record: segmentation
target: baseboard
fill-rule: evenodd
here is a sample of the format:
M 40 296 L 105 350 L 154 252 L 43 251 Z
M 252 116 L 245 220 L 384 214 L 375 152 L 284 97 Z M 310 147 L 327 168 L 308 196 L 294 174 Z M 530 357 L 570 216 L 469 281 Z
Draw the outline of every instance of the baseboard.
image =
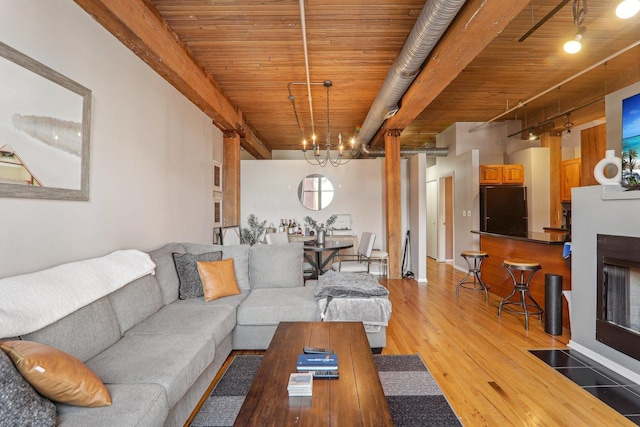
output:
M 572 340 L 569 340 L 568 347 L 584 355 L 606 367 L 640 385 L 640 374 L 637 373 L 603 356 L 598 353 L 579 344 Z

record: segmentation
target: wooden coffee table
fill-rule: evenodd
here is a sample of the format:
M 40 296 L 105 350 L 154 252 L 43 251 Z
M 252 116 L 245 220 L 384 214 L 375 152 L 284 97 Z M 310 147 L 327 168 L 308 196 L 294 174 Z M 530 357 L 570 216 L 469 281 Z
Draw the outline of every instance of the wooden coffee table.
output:
M 394 426 L 364 328 L 362 322 L 280 322 L 234 425 L 241 426 Z M 338 356 L 340 379 L 314 379 L 313 397 L 288 397 L 287 386 L 290 373 L 296 372 L 296 361 L 304 346 L 331 348 Z

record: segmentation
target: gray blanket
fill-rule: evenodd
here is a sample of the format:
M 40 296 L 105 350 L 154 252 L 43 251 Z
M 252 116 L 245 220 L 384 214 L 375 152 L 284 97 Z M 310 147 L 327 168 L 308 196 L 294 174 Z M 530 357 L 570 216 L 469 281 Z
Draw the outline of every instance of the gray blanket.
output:
M 328 271 L 319 278 L 317 287 L 314 293 L 316 300 L 330 297 L 335 298 L 353 298 L 388 297 L 388 289 L 381 285 L 373 274 L 354 273 L 342 272 Z
M 317 300 L 323 321 L 362 321 L 367 332 L 378 332 L 382 326 L 387 326 L 391 313 L 391 304 L 388 298 L 388 289 L 380 285 L 376 277 L 371 274 L 340 272 L 329 271 L 320 277 L 314 295 Z

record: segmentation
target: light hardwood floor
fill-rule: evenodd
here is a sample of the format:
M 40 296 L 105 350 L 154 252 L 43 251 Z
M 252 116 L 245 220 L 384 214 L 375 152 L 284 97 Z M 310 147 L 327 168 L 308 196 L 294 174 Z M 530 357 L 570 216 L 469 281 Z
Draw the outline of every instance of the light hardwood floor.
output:
M 464 275 L 447 264 L 442 264 L 428 259 L 428 285 L 405 279 L 386 281 L 393 306 L 393 312 L 387 332 L 387 345 L 382 354 L 402 354 L 419 353 L 465 426 L 601 426 L 634 425 L 621 415 L 527 352 L 531 349 L 565 348 L 571 336 L 565 328 L 563 335 L 554 337 L 544 332 L 543 323 L 535 317 L 531 318 L 529 331 L 524 330 L 524 316 L 503 312 L 501 319 L 496 316 L 500 298 L 490 293 L 488 304 L 483 295 L 475 291 L 461 290 L 458 299 L 455 294 L 455 286 Z
M 462 290 L 458 299 L 455 294 L 455 286 L 464 275 L 447 264 L 442 264 L 428 259 L 428 285 L 405 279 L 380 280 L 389 288 L 393 311 L 387 332 L 387 344 L 382 354 L 420 354 L 464 426 L 629 426 L 634 424 L 529 353 L 530 349 L 566 348 L 570 335 L 566 329 L 561 337 L 545 334 L 543 324 L 535 317 L 530 318 L 530 331 L 525 330 L 523 316 L 504 312 L 499 319 L 496 312 L 501 298 L 491 294 L 487 304 L 483 295 L 474 291 Z M 227 367 L 234 355 L 264 353 L 255 351 L 234 351 L 226 363 Z M 214 380 L 212 387 L 225 370 L 226 365 Z

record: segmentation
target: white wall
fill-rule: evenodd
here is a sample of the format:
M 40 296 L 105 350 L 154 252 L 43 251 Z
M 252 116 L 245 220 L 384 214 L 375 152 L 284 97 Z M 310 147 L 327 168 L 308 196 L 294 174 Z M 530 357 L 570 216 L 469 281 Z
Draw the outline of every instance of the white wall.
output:
M 0 250 L 0 277 L 42 269 L 59 263 L 102 255 L 120 248 L 154 249 L 169 241 L 209 242 L 211 238 L 212 186 L 211 160 L 214 146 L 222 143 L 222 135 L 205 115 L 98 24 L 71 0 L 32 0 L 28 1 L 3 1 L 0 16 L 0 40 L 5 43 L 92 90 L 90 201 L 84 202 L 0 198 L 0 223 L 4 224 Z
M 517 152 L 511 154 L 508 159 L 508 163 L 524 165 L 524 184 L 527 189 L 528 219 L 528 231 L 543 232 L 543 227 L 550 227 L 550 176 L 549 172 L 550 158 L 550 152 L 548 148 L 544 147 L 533 147 Z
M 420 282 L 427 282 L 427 272 L 426 261 L 427 253 L 426 248 L 427 244 L 426 201 L 426 154 L 419 154 L 411 157 L 408 162 L 409 184 L 409 219 L 411 250 L 411 267 L 416 279 Z
M 636 373 L 640 374 L 640 362 L 601 343 L 596 340 L 597 265 L 597 233 L 640 238 L 640 225 L 638 224 L 637 213 L 640 208 L 640 199 L 628 200 L 601 200 L 602 186 L 575 187 L 572 192 L 572 261 L 571 346 L 579 345 L 581 350 L 587 349 Z
M 444 158 L 438 158 L 436 166 L 427 167 L 426 182 L 433 181 L 445 176 L 453 176 L 453 185 L 454 199 L 453 203 L 454 217 L 454 266 L 461 269 L 466 268 L 466 264 L 459 254 L 462 250 L 478 250 L 478 237 L 472 234 L 470 230 L 478 230 L 479 181 L 479 155 L 478 150 L 471 150 L 460 156 L 451 156 Z M 472 216 L 465 216 L 464 211 L 472 211 Z M 439 188 L 439 192 L 445 191 L 443 188 Z
M 247 160 L 241 162 L 241 226 L 246 227 L 246 218 L 253 213 L 261 220 L 267 220 L 267 226 L 272 222 L 276 227 L 280 218 L 293 219 L 303 223 L 303 218 L 307 215 L 320 222 L 325 222 L 327 218 L 333 214 L 351 214 L 353 232 L 358 236 L 365 230 L 376 234 L 375 248 L 386 249 L 384 182 L 384 158 L 379 159 L 353 160 L 347 164 L 336 167 L 328 166 L 324 168 L 313 166 L 302 160 Z M 308 174 L 322 174 L 329 178 L 335 189 L 334 199 L 328 207 L 320 211 L 313 211 L 306 208 L 298 201 L 297 191 L 300 181 Z M 402 160 L 402 176 L 405 177 L 406 161 Z M 406 196 L 403 195 L 403 218 L 406 214 L 405 207 Z

